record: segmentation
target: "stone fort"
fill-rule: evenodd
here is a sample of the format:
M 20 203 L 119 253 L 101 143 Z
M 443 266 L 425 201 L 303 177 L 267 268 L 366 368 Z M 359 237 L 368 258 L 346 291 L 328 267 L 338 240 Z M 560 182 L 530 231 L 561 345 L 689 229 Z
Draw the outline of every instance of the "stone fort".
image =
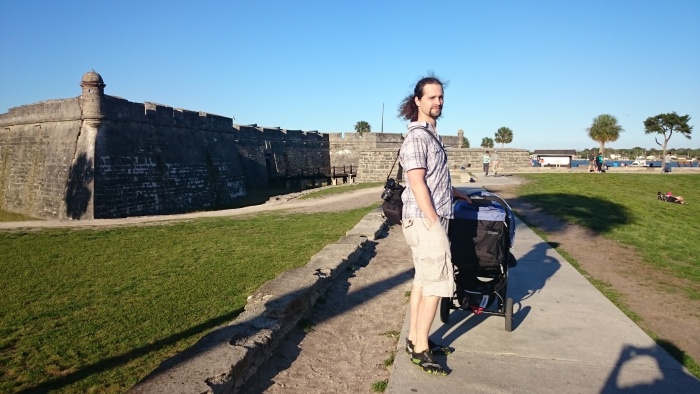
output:
M 0 209 L 46 219 L 88 219 L 171 214 L 221 208 L 257 189 L 263 189 L 280 180 L 304 173 L 330 177 L 333 169 L 349 172 L 350 166 L 358 182 L 380 182 L 386 179 L 402 141 L 400 133 L 328 133 L 234 124 L 231 118 L 152 103 L 137 103 L 105 94 L 105 83 L 98 73 L 89 70 L 81 79 L 81 95 L 75 98 L 49 100 L 13 108 L 0 116 Z M 483 149 L 460 149 L 462 139 L 460 135 L 443 137 L 449 156 L 451 168 L 479 167 Z M 502 169 L 507 170 L 528 165 L 528 151 L 518 149 L 498 149 Z

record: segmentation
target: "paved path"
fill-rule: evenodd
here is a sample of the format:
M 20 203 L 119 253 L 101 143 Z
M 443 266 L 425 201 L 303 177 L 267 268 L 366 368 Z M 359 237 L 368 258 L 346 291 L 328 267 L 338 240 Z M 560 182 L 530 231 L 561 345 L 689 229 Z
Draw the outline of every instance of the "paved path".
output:
M 452 371 L 446 378 L 428 375 L 412 364 L 403 349 L 409 320 L 405 321 L 387 391 L 392 394 L 405 393 L 603 393 L 621 392 L 648 393 L 700 393 L 700 381 L 687 371 L 596 289 L 548 244 L 518 219 L 516 226 L 516 239 L 513 251 L 519 265 L 509 271 L 508 297 L 513 298 L 515 306 L 513 332 L 506 332 L 504 317 L 471 314 L 461 310 L 452 310 L 448 324 L 442 324 L 436 316 L 431 339 L 457 349 L 454 353 L 437 359 Z M 488 177 L 463 186 L 468 188 L 513 181 L 506 177 Z

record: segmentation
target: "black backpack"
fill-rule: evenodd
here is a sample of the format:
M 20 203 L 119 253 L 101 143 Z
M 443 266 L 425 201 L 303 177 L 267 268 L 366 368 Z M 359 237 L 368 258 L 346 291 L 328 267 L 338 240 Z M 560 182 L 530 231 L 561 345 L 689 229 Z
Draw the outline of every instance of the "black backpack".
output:
M 394 167 L 398 161 L 400 150 L 389 172 L 381 197 L 384 201 L 382 204 L 382 209 L 387 222 L 389 225 L 400 224 L 402 219 L 402 213 L 403 203 L 401 199 L 401 195 L 405 187 L 399 183 L 402 176 L 402 167 L 400 163 L 399 164 L 397 176 L 398 181 L 390 177 Z

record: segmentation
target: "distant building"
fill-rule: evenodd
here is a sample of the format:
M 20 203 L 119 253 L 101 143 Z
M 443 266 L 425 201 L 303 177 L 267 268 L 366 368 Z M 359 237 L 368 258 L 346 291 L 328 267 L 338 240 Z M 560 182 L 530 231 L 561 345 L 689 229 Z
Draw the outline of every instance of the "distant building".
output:
M 566 149 L 564 150 L 536 150 L 533 152 L 542 167 L 562 167 L 571 168 L 573 159 L 576 155 L 576 149 Z

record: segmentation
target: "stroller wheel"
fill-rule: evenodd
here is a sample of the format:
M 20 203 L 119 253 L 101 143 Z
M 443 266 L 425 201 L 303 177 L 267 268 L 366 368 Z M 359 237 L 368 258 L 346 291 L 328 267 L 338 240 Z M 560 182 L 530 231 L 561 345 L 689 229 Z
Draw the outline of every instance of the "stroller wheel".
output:
M 452 298 L 442 297 L 440 303 L 440 318 L 443 324 L 444 323 L 448 323 L 451 306 L 452 302 Z
M 507 298 L 504 308 L 505 310 L 505 329 L 508 333 L 512 331 L 513 311 L 513 302 L 512 298 Z

